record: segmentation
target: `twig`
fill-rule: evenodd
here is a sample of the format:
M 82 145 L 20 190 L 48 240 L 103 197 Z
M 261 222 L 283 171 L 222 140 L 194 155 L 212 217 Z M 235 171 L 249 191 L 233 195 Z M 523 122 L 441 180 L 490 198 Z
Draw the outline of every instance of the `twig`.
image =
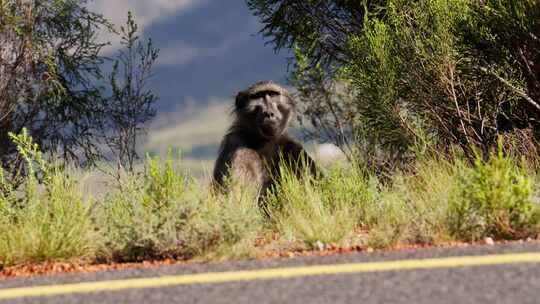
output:
M 494 72 L 489 70 L 488 69 L 483 67 L 479 67 L 480 70 L 486 73 L 490 74 L 494 76 L 505 85 L 513 91 L 523 98 L 532 105 L 538 110 L 540 111 L 540 105 L 536 102 L 522 90 L 518 88 L 513 85 L 507 80 L 503 78 Z

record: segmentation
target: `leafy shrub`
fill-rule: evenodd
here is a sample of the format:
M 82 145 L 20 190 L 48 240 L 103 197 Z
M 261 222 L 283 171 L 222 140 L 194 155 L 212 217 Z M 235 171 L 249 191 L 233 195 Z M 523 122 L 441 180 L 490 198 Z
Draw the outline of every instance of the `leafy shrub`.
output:
M 365 159 L 380 171 L 387 172 L 413 164 L 418 148 L 435 147 L 437 151 L 449 151 L 452 146 L 459 145 L 470 158 L 474 158 L 474 146 L 479 147 L 485 156 L 495 146 L 498 136 L 506 134 L 518 143 L 512 144 L 522 152 L 536 153 L 539 126 L 540 66 L 540 27 L 540 2 L 533 0 L 490 0 L 482 1 L 456 0 L 314 1 L 306 3 L 289 0 L 247 0 L 248 6 L 263 24 L 262 33 L 276 48 L 294 50 L 294 56 L 291 83 L 297 87 L 300 108 L 305 116 L 302 121 L 309 127 L 310 135 L 332 141 L 348 152 L 359 150 L 365 155 Z M 524 129 L 532 129 L 534 133 L 523 137 Z
M 92 202 L 83 199 L 76 181 L 70 178 L 69 174 L 43 160 L 41 152 L 24 130 L 19 136 L 11 135 L 25 161 L 30 173 L 19 190 L 15 192 L 10 182 L 4 179 L 0 168 L 0 183 L 5 191 L 0 194 L 0 261 L 7 265 L 21 263 L 92 258 L 100 244 L 100 238 L 94 233 L 93 224 L 89 215 Z
M 207 193 L 206 187 L 191 179 L 186 173 L 173 163 L 171 156 L 163 165 L 157 158 L 148 158 L 145 172 L 140 176 L 129 176 L 121 181 L 118 190 L 109 195 L 101 205 L 101 214 L 96 218 L 100 221 L 101 233 L 108 239 L 103 258 L 124 261 L 134 261 L 153 258 L 170 257 L 184 259 L 203 255 L 220 246 L 233 246 L 253 232 L 258 231 L 259 223 L 259 216 L 255 198 L 245 193 L 239 197 L 227 196 L 215 196 Z
M 128 173 L 103 189 L 104 197 L 84 198 L 80 187 L 85 183 L 75 178 L 70 170 L 48 162 L 27 133 L 12 137 L 30 172 L 19 187 L 15 188 L 0 169 L 0 258 L 2 265 L 47 261 L 83 260 L 91 262 L 130 261 L 167 258 L 186 259 L 219 259 L 257 256 L 269 250 L 319 249 L 327 245 L 350 246 L 358 245 L 384 248 L 412 244 L 434 244 L 455 240 L 475 240 L 488 236 L 498 239 L 520 239 L 540 233 L 540 207 L 535 198 L 537 174 L 524 163 L 517 163 L 515 157 L 502 155 L 502 148 L 485 161 L 478 157 L 473 165 L 459 153 L 449 157 L 436 154 L 417 159 L 407 171 L 398 171 L 383 184 L 375 174 L 356 162 L 333 167 L 317 179 L 305 171 L 301 178 L 286 167 L 281 168 L 282 178 L 272 190 L 260 199 L 255 189 L 231 181 L 228 193 L 213 193 L 205 183 L 192 179 L 170 156 L 164 161 L 148 157 L 142 174 Z
M 481 158 L 477 158 L 472 168 L 464 168 L 459 177 L 459 183 L 455 196 L 452 200 L 449 212 L 449 224 L 452 234 L 461 239 L 468 240 L 475 240 L 487 236 L 506 239 L 524 238 L 536 235 L 540 226 L 540 206 L 532 200 L 533 190 L 533 180 L 524 170 L 511 159 L 504 156 L 500 150 L 496 155 L 491 155 L 488 162 L 483 162 Z
M 146 85 L 158 55 L 150 40 L 144 44 L 137 34 L 137 26 L 130 12 L 128 19 L 117 34 L 123 46 L 115 56 L 106 56 L 102 51 L 109 42 L 100 42 L 99 33 L 105 30 L 112 34 L 116 34 L 112 24 L 100 14 L 91 11 L 86 0 L 23 1 L 0 1 L 0 44 L 2 48 L 0 64 L 0 108 L 2 112 L 0 119 L 0 165 L 15 179 L 24 178 L 24 174 L 17 175 L 25 170 L 15 145 L 8 136 L 9 132 L 20 133 L 24 127 L 45 153 L 62 153 L 61 161 L 82 164 L 94 163 L 101 159 L 113 157 L 126 168 L 131 169 L 136 156 L 136 144 L 145 128 L 144 124 L 155 115 L 154 104 L 157 98 Z M 111 73 L 106 73 L 107 67 L 106 62 L 111 62 L 112 68 Z
M 323 244 L 349 244 L 353 240 L 361 222 L 360 218 L 364 216 L 375 198 L 376 184 L 360 166 L 344 167 L 335 167 L 322 180 L 316 180 L 305 171 L 303 178 L 298 178 L 293 171 L 286 167 L 281 168 L 281 179 L 268 198 L 270 218 L 274 223 L 277 230 L 287 239 L 313 249 Z

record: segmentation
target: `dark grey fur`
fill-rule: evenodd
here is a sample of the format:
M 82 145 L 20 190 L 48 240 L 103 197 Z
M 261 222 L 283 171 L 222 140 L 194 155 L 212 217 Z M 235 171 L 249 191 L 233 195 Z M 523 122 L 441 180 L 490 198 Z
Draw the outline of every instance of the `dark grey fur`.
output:
M 301 145 L 290 137 L 287 133 L 287 127 L 295 114 L 293 101 L 286 89 L 270 81 L 263 81 L 255 84 L 245 90 L 238 93 L 236 97 L 234 110 L 235 120 L 222 141 L 219 154 L 214 168 L 213 179 L 215 185 L 223 186 L 224 181 L 229 174 L 236 178 L 249 183 L 253 183 L 265 191 L 279 176 L 279 166 L 281 161 L 285 161 L 299 174 L 304 171 L 303 165 L 309 166 L 310 173 L 317 174 L 317 169 L 315 163 L 307 154 Z

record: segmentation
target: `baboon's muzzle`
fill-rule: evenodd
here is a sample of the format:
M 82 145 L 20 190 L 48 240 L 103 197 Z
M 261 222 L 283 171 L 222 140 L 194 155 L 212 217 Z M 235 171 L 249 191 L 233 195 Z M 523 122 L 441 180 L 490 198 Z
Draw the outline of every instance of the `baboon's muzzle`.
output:
M 266 138 L 272 138 L 276 137 L 280 134 L 279 130 L 279 126 L 280 125 L 275 122 L 271 121 L 265 121 L 260 125 L 259 130 L 262 136 Z

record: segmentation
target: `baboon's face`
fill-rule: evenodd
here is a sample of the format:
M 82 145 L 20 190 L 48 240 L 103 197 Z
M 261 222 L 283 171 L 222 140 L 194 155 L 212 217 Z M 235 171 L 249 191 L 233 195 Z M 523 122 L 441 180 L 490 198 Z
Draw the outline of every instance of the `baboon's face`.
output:
M 257 89 L 253 89 L 240 93 L 237 99 L 236 106 L 236 110 L 243 120 L 261 136 L 267 139 L 273 139 L 279 137 L 286 129 L 293 114 L 293 106 L 289 97 L 282 88 L 276 85 L 269 86 L 267 85 Z

